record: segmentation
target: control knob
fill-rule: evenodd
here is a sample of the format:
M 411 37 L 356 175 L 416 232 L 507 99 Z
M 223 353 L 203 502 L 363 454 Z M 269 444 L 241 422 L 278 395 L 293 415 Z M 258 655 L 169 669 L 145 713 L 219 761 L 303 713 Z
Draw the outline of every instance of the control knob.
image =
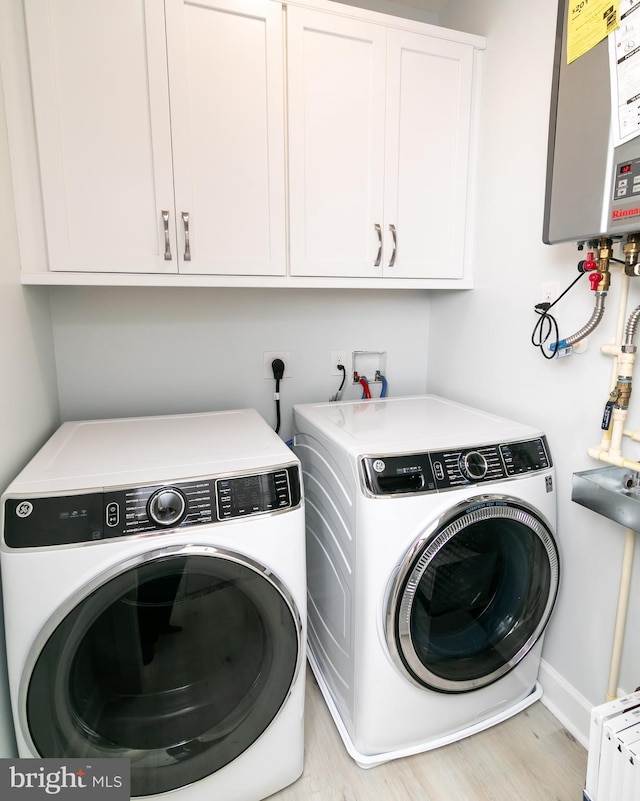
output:
M 171 487 L 163 487 L 151 495 L 148 504 L 148 514 L 151 520 L 157 524 L 166 527 L 175 525 L 183 518 L 186 508 L 186 501 L 184 495 L 178 489 Z
M 461 455 L 460 464 L 461 471 L 466 478 L 473 481 L 483 479 L 486 475 L 488 467 L 486 459 L 479 451 L 470 451 L 465 454 Z

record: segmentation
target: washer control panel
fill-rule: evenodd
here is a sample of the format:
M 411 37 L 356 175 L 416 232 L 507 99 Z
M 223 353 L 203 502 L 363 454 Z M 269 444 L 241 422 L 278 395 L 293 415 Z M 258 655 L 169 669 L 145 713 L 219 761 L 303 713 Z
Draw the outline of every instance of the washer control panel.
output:
M 369 493 L 375 496 L 382 496 L 444 491 L 473 484 L 480 484 L 508 479 L 550 468 L 552 464 L 545 436 L 529 440 L 475 447 L 461 450 L 448 450 L 405 455 L 364 457 L 361 462 L 364 484 Z
M 224 522 L 228 520 L 293 509 L 301 502 L 301 480 L 298 465 L 294 464 L 273 471 L 226 477 L 212 477 L 179 482 L 64 496 L 5 499 L 4 538 L 6 545 L 13 548 L 33 547 L 97 541 L 125 536 L 159 533 L 171 529 Z

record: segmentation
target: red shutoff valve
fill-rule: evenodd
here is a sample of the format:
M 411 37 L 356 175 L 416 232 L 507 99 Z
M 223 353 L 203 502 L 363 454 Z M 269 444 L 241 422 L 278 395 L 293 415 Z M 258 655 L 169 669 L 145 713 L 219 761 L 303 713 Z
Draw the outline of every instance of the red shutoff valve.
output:
M 603 277 L 601 273 L 595 272 L 594 274 L 593 272 L 589 275 L 589 279 L 591 286 L 591 290 L 596 291 Z
M 594 252 L 587 252 L 587 257 L 584 261 L 583 266 L 584 272 L 589 272 L 597 269 L 597 263 L 594 257 Z

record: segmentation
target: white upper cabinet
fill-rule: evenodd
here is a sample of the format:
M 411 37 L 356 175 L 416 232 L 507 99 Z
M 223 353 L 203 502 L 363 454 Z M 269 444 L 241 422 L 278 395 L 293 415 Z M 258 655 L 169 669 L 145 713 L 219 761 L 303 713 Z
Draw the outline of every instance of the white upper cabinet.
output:
M 176 203 L 181 273 L 255 275 L 285 275 L 286 268 L 284 102 L 282 24 L 282 7 L 277 3 L 260 0 L 167 0 L 167 35 Z M 189 248 L 186 244 L 186 225 L 189 231 Z
M 385 241 L 383 264 L 385 276 L 403 278 L 463 278 L 465 247 L 468 243 L 467 215 L 473 62 L 473 48 L 467 45 L 403 31 L 390 30 L 388 41 L 388 73 L 386 110 L 384 219 Z
M 289 186 L 290 190 L 290 260 L 292 275 L 370 277 L 380 274 L 380 268 L 374 267 L 382 240 L 374 226 L 383 222 L 386 30 L 381 26 L 290 6 L 288 13 Z
M 91 0 L 25 0 L 25 9 L 39 165 L 50 270 L 160 273 L 177 271 L 176 259 L 165 261 L 162 210 L 173 212 L 172 167 L 163 8 L 156 0 Z M 175 252 L 175 241 L 168 246 Z
M 282 275 L 286 272 L 283 67 L 281 5 L 263 0 L 165 0 L 67 0 L 26 0 L 26 19 L 49 265 L 53 271 Z
M 23 283 L 185 286 L 471 288 L 474 142 L 481 38 L 325 0 L 0 0 L 0 75 L 4 90 Z
M 463 278 L 464 268 L 474 46 L 300 8 L 290 8 L 288 38 L 291 269 L 292 275 L 397 278 Z

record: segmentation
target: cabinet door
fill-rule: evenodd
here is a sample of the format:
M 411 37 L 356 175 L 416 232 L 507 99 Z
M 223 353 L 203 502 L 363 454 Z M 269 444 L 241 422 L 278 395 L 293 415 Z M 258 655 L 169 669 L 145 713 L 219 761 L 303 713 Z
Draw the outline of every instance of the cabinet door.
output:
M 176 272 L 176 260 L 166 260 L 162 211 L 167 211 L 173 224 L 173 191 L 163 5 L 154 0 L 25 0 L 25 9 L 43 204 L 50 269 L 59 271 Z M 170 242 L 171 253 L 175 255 L 175 242 Z
M 282 275 L 286 273 L 284 138 L 282 11 L 280 4 L 264 0 L 167 0 L 167 36 L 180 264 L 180 273 L 266 275 Z M 185 222 L 188 226 L 188 249 Z
M 385 201 L 385 276 L 403 278 L 461 278 L 463 274 L 472 88 L 473 46 L 390 29 L 388 54 Z M 396 247 L 393 263 L 394 247 L 392 225 L 395 229 Z
M 292 275 L 382 277 L 381 261 L 376 264 L 380 249 L 376 225 L 382 233 L 384 146 L 386 29 L 382 26 L 290 6 L 288 13 L 289 165 L 290 207 L 290 270 Z

